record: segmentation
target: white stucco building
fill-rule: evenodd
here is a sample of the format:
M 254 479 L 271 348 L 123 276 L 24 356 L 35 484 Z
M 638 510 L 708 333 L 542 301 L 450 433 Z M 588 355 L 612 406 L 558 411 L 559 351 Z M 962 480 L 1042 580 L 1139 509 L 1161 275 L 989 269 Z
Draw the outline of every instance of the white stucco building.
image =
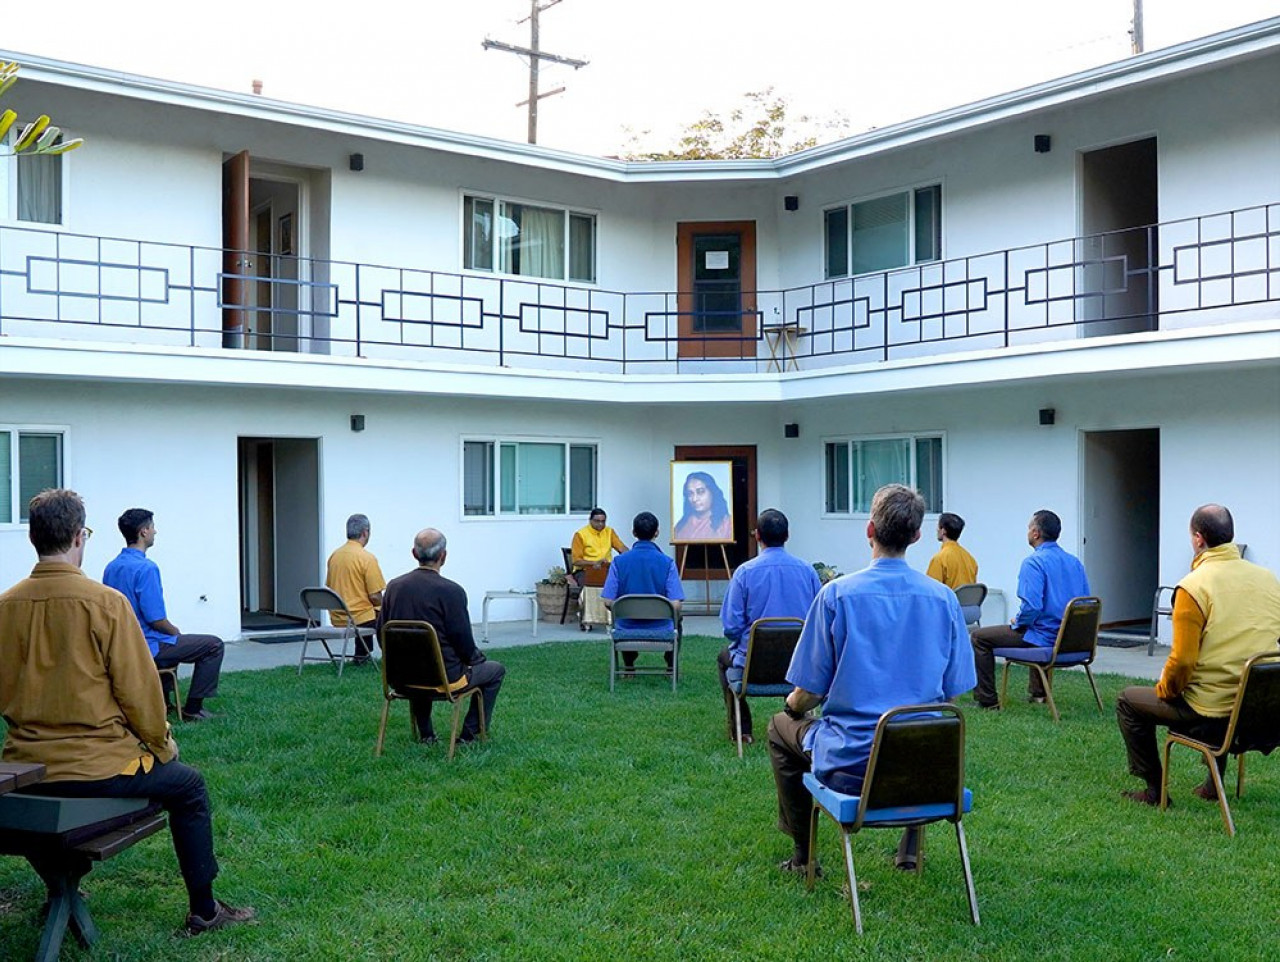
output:
M 867 561 L 865 502 L 878 483 L 897 479 L 922 487 L 933 509 L 959 512 L 984 581 L 1012 596 L 1028 515 L 1045 506 L 1064 517 L 1063 546 L 1083 556 L 1109 622 L 1145 619 L 1155 586 L 1179 578 L 1190 558 L 1185 522 L 1200 502 L 1227 503 L 1252 560 L 1280 568 L 1280 18 L 770 161 L 639 164 L 573 155 L 1 52 L 24 68 L 6 103 L 25 115 L 44 112 L 88 145 L 59 159 L 0 159 L 0 585 L 22 578 L 32 561 L 21 513 L 31 491 L 59 482 L 83 493 L 96 531 L 85 566 L 95 576 L 120 547 L 113 519 L 131 505 L 155 510 L 170 617 L 185 629 L 239 635 L 244 611 L 299 613 L 298 588 L 318 581 L 352 511 L 372 516 L 374 549 L 388 575 L 407 569 L 413 532 L 432 524 L 450 536 L 449 572 L 478 600 L 486 589 L 531 586 L 598 502 L 624 533 L 634 512 L 649 508 L 670 525 L 669 463 L 674 457 L 734 460 L 736 559 L 748 551 L 752 511 L 776 505 L 792 518 L 794 552 L 851 571 Z M 908 557 L 922 569 L 933 549 L 922 543 Z

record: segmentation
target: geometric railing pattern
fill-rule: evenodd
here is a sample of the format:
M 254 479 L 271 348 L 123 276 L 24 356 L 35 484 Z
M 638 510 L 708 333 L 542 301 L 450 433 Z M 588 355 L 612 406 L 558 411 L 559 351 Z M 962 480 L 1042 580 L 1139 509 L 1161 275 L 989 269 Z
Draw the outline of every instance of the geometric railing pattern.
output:
M 674 292 L 616 291 L 518 278 L 286 257 L 255 257 L 262 273 L 227 275 L 223 250 L 5 226 L 0 227 L 0 333 L 198 346 L 221 345 L 224 311 L 235 308 L 248 321 L 242 347 L 353 356 L 454 361 L 520 367 L 612 371 L 706 369 L 709 364 L 731 364 L 744 371 L 880 360 L 1258 317 L 1256 306 L 1280 301 L 1280 203 L 960 257 L 888 271 L 748 294 L 741 335 L 680 335 L 689 300 Z M 229 304 L 228 291 L 244 292 Z

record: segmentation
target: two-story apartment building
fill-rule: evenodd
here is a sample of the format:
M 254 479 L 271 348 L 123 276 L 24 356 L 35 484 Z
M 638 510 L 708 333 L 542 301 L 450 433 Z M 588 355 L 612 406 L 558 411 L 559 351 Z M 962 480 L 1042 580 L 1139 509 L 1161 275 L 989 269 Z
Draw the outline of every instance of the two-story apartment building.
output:
M 773 504 L 792 517 L 794 551 L 851 570 L 868 560 L 864 529 L 870 492 L 890 479 L 919 486 L 933 511 L 960 512 L 985 582 L 1012 595 L 1027 516 L 1045 506 L 1064 516 L 1063 545 L 1082 554 L 1110 622 L 1145 618 L 1155 586 L 1178 578 L 1190 560 L 1185 521 L 1199 502 L 1230 505 L 1251 558 L 1275 568 L 1280 560 L 1280 25 L 1277 18 L 774 160 L 643 164 L 580 156 L 23 56 L 22 80 L 5 101 L 25 115 L 43 111 L 88 145 L 62 157 L 0 159 L 0 582 L 10 584 L 29 569 L 22 505 L 34 490 L 59 482 L 84 493 L 97 531 L 85 566 L 95 575 L 117 550 L 112 520 L 134 504 L 156 510 L 169 606 L 178 625 L 236 636 L 244 611 L 298 612 L 297 589 L 319 580 L 349 512 L 368 512 L 385 571 L 409 568 L 412 533 L 430 523 L 450 536 L 450 573 L 472 592 L 532 585 L 596 503 L 624 530 L 635 511 L 651 508 L 669 525 L 669 461 L 687 458 L 734 461 L 735 561 L 750 553 L 753 512 Z M 689 550 L 687 577 L 701 583 L 702 552 Z

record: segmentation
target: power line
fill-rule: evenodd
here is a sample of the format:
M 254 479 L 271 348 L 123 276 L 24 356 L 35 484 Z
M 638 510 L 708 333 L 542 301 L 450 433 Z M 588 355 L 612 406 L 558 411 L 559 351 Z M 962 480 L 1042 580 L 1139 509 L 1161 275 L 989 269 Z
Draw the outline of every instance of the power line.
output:
M 540 4 L 538 0 L 531 0 L 531 12 L 527 20 L 530 24 L 530 43 L 527 48 L 488 39 L 481 43 L 485 50 L 493 49 L 529 58 L 529 81 L 528 98 L 515 106 L 528 106 L 528 142 L 534 145 L 537 141 L 538 103 L 541 99 L 565 92 L 563 86 L 544 92 L 539 91 L 539 69 L 542 61 L 572 67 L 576 70 L 587 65 L 587 61 L 544 52 L 540 46 L 539 14 L 563 1 L 561 0 L 546 0 Z

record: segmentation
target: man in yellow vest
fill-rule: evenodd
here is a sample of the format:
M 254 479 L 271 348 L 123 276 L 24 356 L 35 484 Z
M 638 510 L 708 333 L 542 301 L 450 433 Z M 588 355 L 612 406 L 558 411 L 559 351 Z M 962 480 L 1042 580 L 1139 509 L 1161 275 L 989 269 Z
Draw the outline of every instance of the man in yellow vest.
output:
M 1195 556 L 1191 572 L 1180 581 L 1173 596 L 1173 647 L 1156 687 L 1126 687 L 1117 700 L 1117 719 L 1127 749 L 1130 773 L 1144 780 L 1147 787 L 1122 793 L 1128 799 L 1153 806 L 1159 804 L 1162 772 L 1156 741 L 1156 727 L 1162 725 L 1181 731 L 1195 730 L 1199 737 L 1221 740 L 1232 709 L 1246 660 L 1256 653 L 1276 650 L 1280 632 L 1280 581 L 1266 569 L 1243 560 L 1234 541 L 1234 525 L 1230 512 L 1222 505 L 1208 504 L 1196 509 L 1190 521 L 1190 537 Z M 1211 776 L 1193 792 L 1206 801 L 1218 800 Z

